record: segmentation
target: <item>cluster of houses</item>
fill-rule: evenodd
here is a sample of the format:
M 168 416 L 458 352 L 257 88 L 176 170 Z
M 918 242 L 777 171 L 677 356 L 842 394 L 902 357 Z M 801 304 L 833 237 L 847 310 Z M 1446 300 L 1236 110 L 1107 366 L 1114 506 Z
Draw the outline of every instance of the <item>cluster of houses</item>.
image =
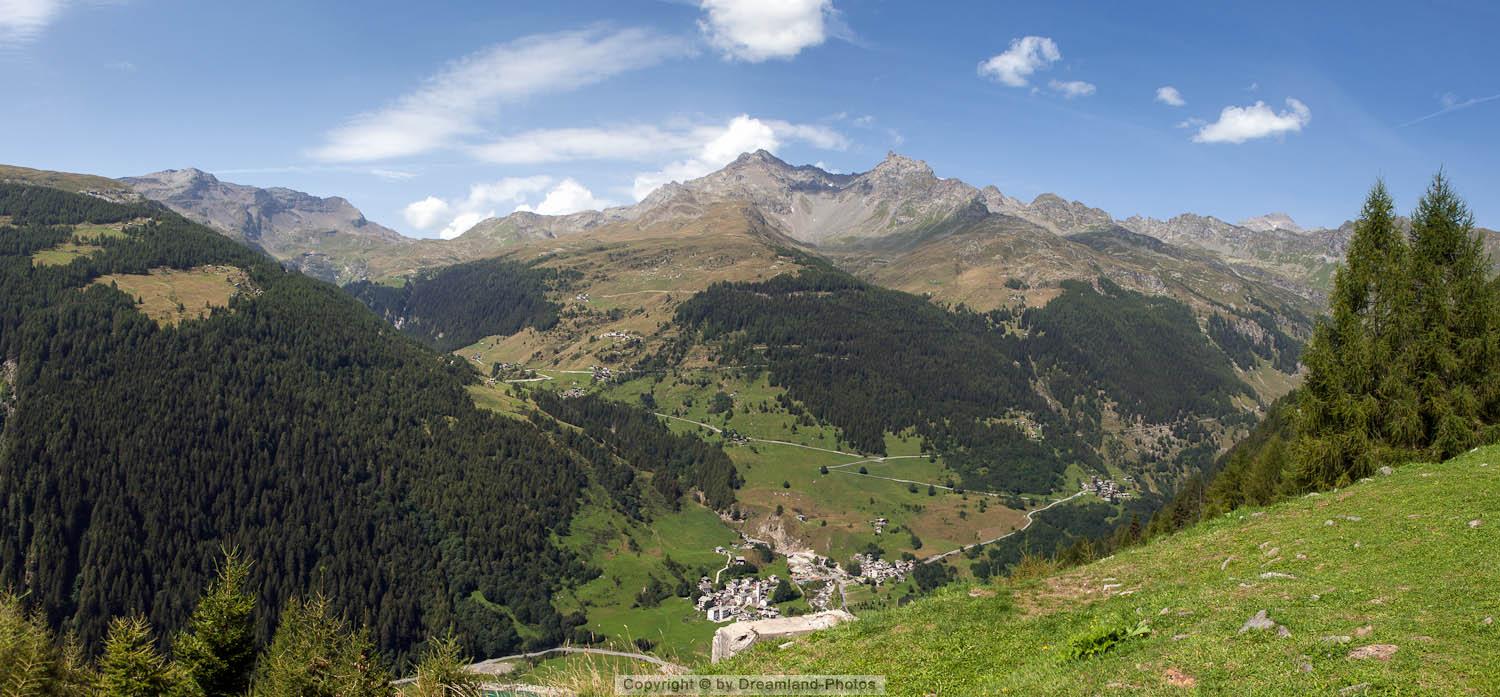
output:
M 1100 498 L 1112 502 L 1130 498 L 1131 494 L 1112 479 L 1103 479 L 1097 476 L 1093 476 L 1082 484 L 1083 490 L 1094 494 Z M 1133 479 L 1127 476 L 1125 482 L 1130 483 Z
M 917 562 L 913 560 L 898 560 L 890 561 L 876 558 L 863 554 L 856 554 L 853 558 L 860 568 L 860 579 L 873 582 L 878 585 L 888 582 L 901 582 L 915 567 Z
M 603 366 L 591 366 L 591 371 L 593 380 L 598 381 L 607 381 L 611 379 L 613 375 L 612 371 L 610 368 Z
M 871 522 L 875 535 L 881 535 L 889 524 L 888 518 L 880 517 Z
M 586 393 L 582 388 L 570 388 L 559 393 L 559 397 L 562 399 L 571 399 L 583 397 Z
M 633 334 L 626 332 L 616 330 L 612 330 L 599 335 L 598 336 L 599 339 L 622 341 L 628 343 L 637 343 L 641 342 L 641 338 Z
M 714 622 L 743 621 L 777 618 L 781 613 L 772 603 L 771 599 L 780 579 L 773 575 L 763 579 L 753 577 L 732 579 L 726 582 L 723 589 L 716 590 L 713 581 L 707 577 L 701 578 L 698 587 L 700 594 L 695 609 L 706 614 L 709 620 Z
M 838 590 L 838 584 L 834 582 L 827 582 L 817 587 L 807 598 L 810 607 L 818 611 L 835 609 L 838 605 L 835 601 L 835 594 Z
M 575 301 L 582 303 L 586 303 L 590 302 L 590 297 L 588 293 L 584 292 L 585 293 L 578 293 L 575 297 Z

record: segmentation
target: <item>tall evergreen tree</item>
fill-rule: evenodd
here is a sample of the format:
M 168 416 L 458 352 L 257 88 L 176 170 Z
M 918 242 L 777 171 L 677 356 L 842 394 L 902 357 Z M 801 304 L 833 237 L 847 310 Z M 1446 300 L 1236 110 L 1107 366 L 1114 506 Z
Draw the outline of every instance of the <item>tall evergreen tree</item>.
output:
M 281 697 L 285 695 L 304 697 L 389 697 L 392 693 L 383 664 L 364 632 L 351 629 L 346 622 L 332 615 L 327 599 L 316 597 L 308 601 L 293 600 L 285 607 L 270 647 L 258 667 L 252 690 L 253 697 Z
M 1484 437 L 1485 424 L 1494 420 L 1500 388 L 1496 380 L 1497 339 L 1495 321 L 1496 301 L 1488 279 L 1488 263 L 1479 237 L 1474 233 L 1473 216 L 1442 173 L 1437 174 L 1412 215 L 1410 280 L 1413 304 L 1410 316 L 1417 339 L 1408 347 L 1404 362 L 1409 365 L 1417 400 L 1418 447 L 1430 458 L 1443 459 L 1466 450 Z
M 1291 474 L 1296 487 L 1311 488 L 1339 485 L 1370 471 L 1385 449 L 1374 447 L 1383 431 L 1383 407 L 1377 395 L 1382 371 L 1390 369 L 1390 355 L 1400 342 L 1407 270 L 1405 247 L 1394 213 L 1394 204 L 1383 183 L 1378 181 L 1369 193 L 1351 239 L 1345 265 L 1335 274 L 1329 318 L 1318 326 L 1302 357 L 1309 371 L 1301 391 L 1298 429 L 1301 435 L 1296 447 L 1296 470 Z
M 143 616 L 136 615 L 113 619 L 106 638 L 103 654 L 99 661 L 99 694 L 115 697 L 189 697 L 199 694 L 192 683 L 175 664 L 170 662 L 156 650 L 151 626 Z
M 1500 435 L 1495 425 L 1500 413 L 1500 388 L 1495 365 L 1499 357 L 1496 284 L 1488 279 L 1488 264 L 1470 212 L 1442 173 L 1435 176 L 1412 216 L 1410 236 L 1401 236 L 1390 198 L 1382 184 L 1375 185 L 1367 199 L 1350 244 L 1347 263 L 1336 275 L 1329 319 L 1319 325 L 1303 357 L 1309 372 L 1301 392 L 1291 485 L 1298 489 L 1341 486 L 1370 473 L 1377 465 L 1420 457 L 1443 459 Z
M 173 656 L 206 697 L 224 697 L 244 694 L 248 687 L 256 656 L 253 618 L 255 599 L 244 589 L 250 564 L 240 559 L 236 551 L 228 551 L 215 579 L 206 590 L 189 620 L 188 627 L 178 634 L 173 645 Z

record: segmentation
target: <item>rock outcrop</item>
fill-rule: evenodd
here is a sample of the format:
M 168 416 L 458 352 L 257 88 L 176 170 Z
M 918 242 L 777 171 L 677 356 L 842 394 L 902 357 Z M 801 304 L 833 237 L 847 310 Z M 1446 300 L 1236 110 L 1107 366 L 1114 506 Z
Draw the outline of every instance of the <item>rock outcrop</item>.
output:
M 262 249 L 281 261 L 325 280 L 340 281 L 361 277 L 359 268 L 350 267 L 348 260 L 374 248 L 399 247 L 413 242 L 395 231 L 368 220 L 361 211 L 341 197 L 324 198 L 281 187 L 263 188 L 225 182 L 206 172 L 188 167 L 119 180 L 143 197 L 160 202 L 188 218 L 215 229 L 232 238 Z
M 713 638 L 711 657 L 712 662 L 718 662 L 731 657 L 762 641 L 783 640 L 830 628 L 857 618 L 845 610 L 832 610 L 801 616 L 733 623 L 717 630 Z

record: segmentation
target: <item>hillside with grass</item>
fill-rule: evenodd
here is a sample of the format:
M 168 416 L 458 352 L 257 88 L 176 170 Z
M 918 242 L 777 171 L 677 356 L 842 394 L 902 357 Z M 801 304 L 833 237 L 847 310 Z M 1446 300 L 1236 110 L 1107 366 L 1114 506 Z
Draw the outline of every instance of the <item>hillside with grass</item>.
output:
M 903 608 L 866 614 L 850 625 L 799 640 L 785 649 L 767 645 L 711 670 L 721 673 L 884 674 L 893 695 L 1181 693 L 1191 688 L 1214 694 L 1493 694 L 1500 689 L 1500 629 L 1493 624 L 1500 607 L 1493 591 L 1500 578 L 1500 538 L 1493 512 L 1500 510 L 1500 447 L 1486 447 L 1439 464 L 1414 463 L 1339 490 L 1313 494 L 1269 507 L 1245 508 L 1082 567 L 1059 571 L 1042 561 L 1023 562 L 1009 579 L 988 585 L 957 585 Z

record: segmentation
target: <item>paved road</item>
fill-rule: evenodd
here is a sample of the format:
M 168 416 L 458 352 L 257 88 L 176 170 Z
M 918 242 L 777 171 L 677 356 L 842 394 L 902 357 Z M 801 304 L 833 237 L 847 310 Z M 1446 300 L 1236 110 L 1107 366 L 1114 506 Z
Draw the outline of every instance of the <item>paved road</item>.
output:
M 747 441 L 754 442 L 789 446 L 854 457 L 865 457 L 859 453 L 854 453 L 785 441 L 745 437 Z M 658 416 L 699 426 L 707 429 L 715 433 L 722 433 L 723 429 L 706 423 L 658 412 L 654 412 Z
M 640 294 L 663 294 L 682 293 L 686 295 L 691 295 L 700 291 L 688 289 L 677 289 L 675 290 L 643 290 L 593 296 L 590 297 L 607 298 L 614 298 Z
M 929 557 L 922 563 L 931 563 L 974 547 L 993 543 L 1024 531 L 1034 522 L 1034 516 L 1055 506 L 1083 495 L 1088 492 L 1080 491 L 1068 497 L 1054 501 L 1046 506 L 1026 513 L 1026 524 L 1003 535 L 992 539 L 964 546 L 954 550 Z

